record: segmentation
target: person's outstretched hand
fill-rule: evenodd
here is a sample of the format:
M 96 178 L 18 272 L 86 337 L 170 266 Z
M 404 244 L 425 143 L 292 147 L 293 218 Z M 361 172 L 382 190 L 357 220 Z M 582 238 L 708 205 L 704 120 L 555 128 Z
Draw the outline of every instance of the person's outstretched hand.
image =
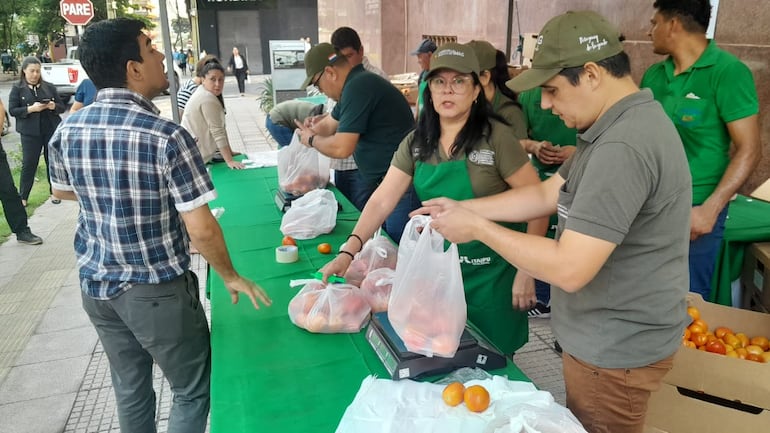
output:
M 225 282 L 225 286 L 231 296 L 231 300 L 233 304 L 237 304 L 239 300 L 239 294 L 242 293 L 247 295 L 256 309 L 260 308 L 258 300 L 266 306 L 270 306 L 272 301 L 263 288 L 254 282 L 245 278 L 239 276 L 236 279 Z

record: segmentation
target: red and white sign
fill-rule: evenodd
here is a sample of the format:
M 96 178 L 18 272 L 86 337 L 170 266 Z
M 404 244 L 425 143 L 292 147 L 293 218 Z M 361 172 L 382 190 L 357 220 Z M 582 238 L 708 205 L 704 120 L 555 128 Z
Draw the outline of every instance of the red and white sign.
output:
M 69 23 L 73 25 L 86 25 L 94 18 L 94 8 L 91 0 L 60 0 L 60 15 Z

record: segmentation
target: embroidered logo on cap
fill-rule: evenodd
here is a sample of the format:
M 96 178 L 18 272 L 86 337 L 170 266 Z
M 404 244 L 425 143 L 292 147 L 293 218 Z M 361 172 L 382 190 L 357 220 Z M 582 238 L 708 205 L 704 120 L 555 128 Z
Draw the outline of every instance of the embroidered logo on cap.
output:
M 588 52 L 602 49 L 605 46 L 609 44 L 606 38 L 601 38 L 601 41 L 599 35 L 586 36 L 588 37 L 581 36 L 577 39 L 580 45 L 585 45 L 586 49 Z
M 440 57 L 446 55 L 452 55 L 454 56 L 465 57 L 465 53 L 462 52 L 457 50 L 451 49 L 446 49 L 439 51 L 436 55 L 436 57 Z

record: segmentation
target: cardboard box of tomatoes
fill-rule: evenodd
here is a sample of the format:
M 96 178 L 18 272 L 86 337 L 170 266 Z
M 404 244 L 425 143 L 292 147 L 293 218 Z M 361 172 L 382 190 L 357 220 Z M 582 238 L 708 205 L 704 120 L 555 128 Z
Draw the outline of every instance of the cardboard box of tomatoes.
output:
M 766 431 L 770 425 L 770 363 L 737 358 L 683 346 L 676 353 L 672 370 L 664 377 L 661 389 L 651 395 L 647 418 L 647 432 L 706 433 L 710 432 L 751 433 Z M 753 337 L 770 336 L 770 315 L 706 302 L 699 295 L 690 293 L 688 297 L 688 305 L 696 307 L 700 314 L 700 319 L 707 323 L 710 330 L 722 327 Z

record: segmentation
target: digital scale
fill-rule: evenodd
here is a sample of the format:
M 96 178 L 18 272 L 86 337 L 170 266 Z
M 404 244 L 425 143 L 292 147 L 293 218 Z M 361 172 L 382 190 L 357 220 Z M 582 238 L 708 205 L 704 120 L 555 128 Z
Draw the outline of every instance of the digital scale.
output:
M 276 204 L 278 208 L 281 212 L 285 212 L 291 207 L 291 203 L 295 200 L 301 197 L 301 195 L 295 195 L 284 191 L 279 188 L 276 192 L 274 199 Z
M 467 326 L 462 334 L 457 352 L 453 358 L 433 357 L 428 357 L 408 351 L 400 337 L 396 333 L 388 319 L 387 312 L 374 313 L 366 331 L 366 337 L 372 347 L 375 351 L 393 380 L 408 379 L 415 379 L 448 373 L 463 367 L 477 367 L 486 370 L 494 370 L 506 367 L 506 357 L 494 348 L 475 331 Z

